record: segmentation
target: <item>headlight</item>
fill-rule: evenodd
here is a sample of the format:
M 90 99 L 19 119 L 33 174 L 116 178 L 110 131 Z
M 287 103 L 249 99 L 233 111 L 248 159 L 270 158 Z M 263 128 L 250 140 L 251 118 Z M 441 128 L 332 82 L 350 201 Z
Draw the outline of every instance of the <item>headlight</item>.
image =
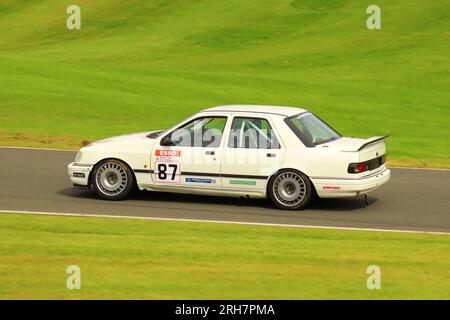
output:
M 78 152 L 75 158 L 75 162 L 80 162 L 82 157 L 82 152 L 80 152 L 82 151 Z

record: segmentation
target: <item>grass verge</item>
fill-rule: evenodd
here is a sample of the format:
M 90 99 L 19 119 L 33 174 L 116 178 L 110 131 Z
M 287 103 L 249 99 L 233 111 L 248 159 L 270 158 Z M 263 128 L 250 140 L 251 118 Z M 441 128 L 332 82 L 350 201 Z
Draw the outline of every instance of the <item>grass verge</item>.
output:
M 228 299 L 232 298 L 253 299 L 450 299 L 450 236 L 440 235 L 307 229 L 198 223 L 96 218 L 41 216 L 0 214 L 0 299 Z M 79 265 L 81 269 L 81 290 L 67 290 L 66 285 L 66 269 L 68 265 Z M 382 278 L 381 290 L 368 290 L 366 286 L 368 265 L 380 265 Z

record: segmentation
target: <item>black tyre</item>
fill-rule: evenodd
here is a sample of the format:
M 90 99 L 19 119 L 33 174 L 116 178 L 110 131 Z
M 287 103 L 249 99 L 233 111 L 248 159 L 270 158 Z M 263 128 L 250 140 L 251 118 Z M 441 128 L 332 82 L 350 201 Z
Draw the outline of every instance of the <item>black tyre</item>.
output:
M 307 176 L 297 170 L 289 169 L 284 169 L 276 173 L 270 180 L 268 184 L 268 194 L 274 205 L 281 209 L 290 210 L 296 210 L 304 208 L 310 201 L 314 193 L 313 186 Z
M 95 191 L 100 198 L 108 200 L 120 200 L 125 198 L 132 190 L 135 182 L 133 174 L 128 166 L 124 162 L 113 159 L 106 159 L 97 164 L 93 172 L 92 180 L 92 184 Z

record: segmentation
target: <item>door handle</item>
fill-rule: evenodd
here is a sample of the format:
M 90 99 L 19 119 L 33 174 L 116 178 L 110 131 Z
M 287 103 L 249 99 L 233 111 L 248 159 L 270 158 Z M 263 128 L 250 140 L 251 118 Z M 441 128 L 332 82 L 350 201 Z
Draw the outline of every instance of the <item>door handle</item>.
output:
M 206 151 L 205 154 L 208 155 L 215 155 L 215 151 Z
M 265 156 L 270 157 L 276 157 L 276 154 L 274 153 L 267 153 L 267 155 Z

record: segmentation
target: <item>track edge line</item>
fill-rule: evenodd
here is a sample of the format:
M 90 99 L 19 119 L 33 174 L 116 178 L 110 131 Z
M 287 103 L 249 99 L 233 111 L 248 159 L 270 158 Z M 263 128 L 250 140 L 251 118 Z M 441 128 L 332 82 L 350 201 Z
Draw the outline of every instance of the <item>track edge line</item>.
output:
M 256 226 L 279 227 L 313 229 L 338 230 L 359 231 L 380 232 L 403 233 L 433 234 L 438 235 L 450 235 L 450 232 L 435 232 L 431 231 L 409 230 L 386 229 L 368 228 L 340 227 L 327 226 L 307 225 L 274 224 L 269 223 L 247 222 L 216 220 L 187 219 L 183 218 L 173 218 L 151 217 L 130 216 L 124 215 L 102 215 L 96 214 L 74 213 L 51 212 L 33 211 L 4 210 L 0 210 L 0 213 L 11 214 L 45 215 L 52 216 L 62 216 L 81 217 L 104 218 L 130 219 L 141 220 L 171 221 L 186 222 L 218 223 L 219 224 L 231 224 Z

